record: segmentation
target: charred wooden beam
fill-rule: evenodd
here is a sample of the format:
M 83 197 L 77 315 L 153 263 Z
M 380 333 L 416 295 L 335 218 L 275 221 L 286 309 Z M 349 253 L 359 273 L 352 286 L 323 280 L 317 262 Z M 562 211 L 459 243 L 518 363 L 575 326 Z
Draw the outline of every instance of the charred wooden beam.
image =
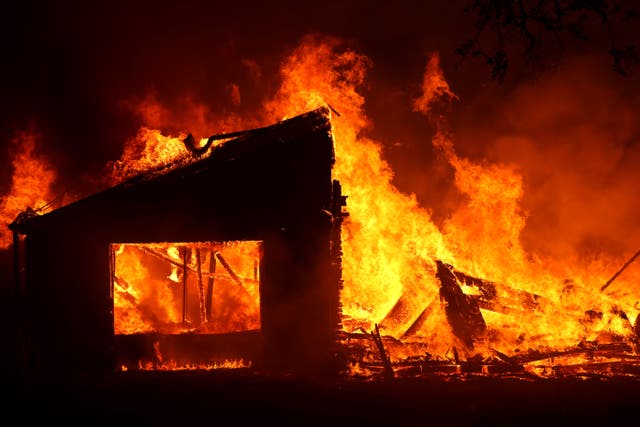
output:
M 114 275 L 114 281 L 119 287 L 125 291 L 127 291 L 128 290 L 130 286 L 127 281 L 119 277 Z M 128 292 L 123 292 L 119 295 L 133 305 L 137 305 L 139 303 L 138 302 L 134 296 Z
M 205 305 L 205 297 L 203 280 L 202 269 L 201 262 L 202 264 L 201 256 L 201 252 L 200 248 L 196 248 L 195 250 L 197 271 L 197 275 L 199 296 L 200 320 L 202 322 L 206 322 L 207 320 Z
M 196 269 L 192 267 L 188 264 L 185 266 L 184 262 L 180 259 L 179 261 L 174 259 L 168 255 L 164 254 L 161 252 L 141 245 L 136 247 L 138 249 L 145 253 L 161 259 L 168 262 L 173 265 L 180 268 L 185 268 L 193 273 L 197 273 Z
M 581 354 L 585 354 L 594 356 L 599 355 L 628 355 L 632 354 L 633 350 L 629 344 L 623 343 L 613 343 L 609 344 L 585 344 L 564 350 L 556 350 L 543 352 L 535 351 L 530 351 L 524 354 L 509 357 L 512 363 L 527 363 L 566 356 L 573 356 Z
M 124 290 L 128 290 L 130 286 L 128 282 L 125 280 L 115 275 L 112 277 L 114 278 L 114 282 L 121 288 Z
M 215 140 L 216 141 L 230 139 L 246 135 L 250 133 L 256 133 L 265 132 L 269 127 L 262 127 L 264 128 L 259 128 L 229 133 L 217 134 L 209 136 L 204 146 L 199 146 L 190 132 L 183 141 L 183 143 L 188 150 L 195 156 L 200 157 L 209 150 Z
M 622 268 L 615 273 L 601 288 L 601 292 L 602 292 L 607 289 L 616 278 L 640 255 L 640 250 L 638 250 L 622 267 Z
M 444 304 L 447 319 L 454 333 L 468 349 L 473 349 L 475 339 L 485 332 L 486 325 L 477 302 L 472 298 L 463 293 L 457 279 L 451 266 L 438 260 L 436 276 L 440 282 L 440 297 Z
M 380 323 L 384 331 L 385 330 L 394 329 L 398 326 L 410 322 L 413 314 L 411 308 L 414 304 L 415 294 L 411 293 L 412 294 L 403 293 L 391 309 L 385 316 Z
M 186 324 L 187 308 L 187 294 L 188 296 L 187 287 L 187 274 L 188 276 L 187 264 L 190 253 L 189 249 L 185 247 L 182 249 L 183 261 L 183 272 L 182 276 L 183 280 L 183 295 L 182 320 L 183 324 Z
M 233 269 L 223 256 L 218 252 L 215 253 L 216 257 L 221 264 L 236 283 L 244 294 L 250 297 L 250 300 L 253 300 L 250 294 L 246 288 L 242 280 Z
M 460 362 L 459 354 L 456 347 L 454 346 L 452 349 L 453 354 L 455 363 L 457 364 L 461 363 Z
M 378 324 L 374 324 L 375 328 L 371 333 L 372 338 L 380 354 L 380 356 L 384 369 L 383 373 L 386 380 L 392 380 L 394 377 L 394 372 L 392 367 L 391 362 L 385 350 L 379 331 Z
M 484 309 L 504 314 L 511 314 L 525 312 L 542 313 L 543 297 L 526 291 L 512 288 L 508 286 L 468 275 L 441 261 L 436 260 L 437 269 L 436 276 L 441 281 L 440 297 L 449 307 L 448 320 L 456 324 L 454 330 L 459 331 L 455 334 L 469 346 L 471 336 L 481 333 L 487 327 L 479 309 Z M 392 321 L 395 323 L 411 318 L 413 314 L 407 312 L 408 303 L 404 294 L 392 308 L 382 321 L 382 326 Z M 433 309 L 433 300 L 420 312 L 401 337 L 408 337 L 415 333 L 423 326 Z M 462 289 L 463 285 L 468 288 L 472 288 L 472 294 L 466 294 Z M 462 314 L 453 314 L 454 306 L 462 309 Z
M 213 297 L 214 281 L 214 275 L 216 268 L 216 259 L 214 250 L 210 250 L 209 272 L 211 274 L 208 279 L 205 302 L 205 313 L 206 319 L 208 322 L 211 318 Z
M 414 321 L 410 326 L 404 333 L 401 338 L 405 338 L 410 337 L 416 334 L 422 327 L 426 321 L 433 310 L 434 306 L 436 302 L 437 298 L 430 302 L 427 306 Z
M 553 366 L 553 370 L 554 376 L 563 378 L 580 376 L 581 377 L 589 377 L 590 379 L 605 380 L 613 375 L 618 376 L 637 376 L 640 372 L 640 367 L 637 362 L 619 361 L 607 361 L 605 362 L 590 362 L 575 364 Z
M 426 289 L 427 285 L 432 283 L 435 270 L 432 264 L 416 256 L 415 261 L 416 266 L 412 272 L 412 277 L 407 281 L 408 285 L 403 287 L 403 291 L 400 297 L 393 306 L 380 323 L 380 328 L 392 331 L 396 334 L 404 332 L 406 336 L 408 330 L 413 327 L 417 329 L 420 325 L 415 322 L 420 318 L 424 323 L 429 313 L 424 310 L 433 302 L 434 297 L 432 289 Z M 422 284 L 422 288 L 413 284 Z
M 184 264 L 181 260 L 178 261 L 163 253 L 153 249 L 144 246 L 140 246 L 136 248 L 148 254 L 168 262 L 173 265 L 181 269 L 185 268 Z M 224 278 L 228 276 L 223 273 L 217 273 L 214 271 L 207 272 L 203 271 L 201 273 L 204 278 L 212 279 L 214 278 L 219 279 Z M 197 274 L 197 268 L 192 267 L 189 263 L 186 267 L 188 271 Z M 259 280 L 251 278 L 239 278 L 244 282 L 256 282 Z
M 342 194 L 342 187 L 339 181 L 334 179 L 332 183 L 331 208 L 331 212 L 332 223 L 330 235 L 330 262 L 331 268 L 329 272 L 329 283 L 333 284 L 335 299 L 337 303 L 335 306 L 334 316 L 336 325 L 336 332 L 342 329 L 342 321 L 340 303 L 340 294 L 343 286 L 342 273 L 342 258 L 343 254 L 342 245 L 342 225 L 344 218 L 349 215 L 345 208 L 347 204 L 347 196 Z
M 216 257 L 228 273 L 238 285 L 244 288 L 244 285 L 242 281 L 238 275 L 237 275 L 233 269 L 225 259 L 220 253 L 216 252 Z
M 541 296 L 521 290 L 512 288 L 506 285 L 473 277 L 454 269 L 452 271 L 459 283 L 463 284 L 474 289 L 475 294 L 471 296 L 477 303 L 480 308 L 505 314 L 510 314 L 523 311 L 530 312 L 541 312 L 541 303 L 543 299 Z

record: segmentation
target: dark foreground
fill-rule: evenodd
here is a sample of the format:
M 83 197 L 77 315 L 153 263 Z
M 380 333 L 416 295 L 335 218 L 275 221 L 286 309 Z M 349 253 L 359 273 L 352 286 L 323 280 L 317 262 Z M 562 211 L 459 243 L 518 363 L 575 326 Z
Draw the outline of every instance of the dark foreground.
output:
M 4 425 L 50 424 L 57 421 L 87 425 L 131 424 L 144 425 L 220 425 L 237 426 L 250 424 L 301 425 L 382 425 L 499 426 L 596 425 L 603 426 L 637 424 L 640 417 L 640 380 L 626 378 L 587 380 L 572 378 L 533 381 L 507 378 L 435 379 L 395 380 L 391 382 L 332 381 L 286 376 L 260 375 L 243 371 L 182 371 L 178 372 L 125 372 L 99 378 L 60 376 L 6 381 L 3 415 Z

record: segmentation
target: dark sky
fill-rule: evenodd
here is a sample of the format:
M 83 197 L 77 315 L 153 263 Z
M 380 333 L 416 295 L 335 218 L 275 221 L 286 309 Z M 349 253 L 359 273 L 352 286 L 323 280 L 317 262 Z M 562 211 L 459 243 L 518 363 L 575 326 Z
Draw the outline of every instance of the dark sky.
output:
M 125 140 L 133 136 L 142 122 L 129 106 L 153 92 L 161 104 L 171 106 L 186 95 L 207 106 L 218 115 L 254 109 L 277 88 L 279 62 L 307 33 L 320 33 L 345 39 L 354 49 L 370 58 L 373 64 L 365 91 L 367 112 L 374 124 L 371 134 L 385 146 L 385 155 L 395 168 L 397 185 L 404 191 L 415 192 L 424 204 L 435 205 L 446 202 L 447 190 L 434 197 L 436 187 L 446 186 L 439 176 L 424 117 L 411 111 L 411 99 L 416 97 L 429 53 L 439 50 L 445 76 L 459 99 L 450 114 L 450 124 L 459 137 L 456 147 L 463 156 L 518 163 L 525 172 L 525 185 L 536 186 L 525 203 L 533 214 L 532 222 L 553 223 L 550 236 L 590 203 L 587 196 L 576 197 L 567 214 L 543 208 L 562 199 L 558 189 L 571 180 L 597 188 L 607 185 L 618 190 L 606 196 L 617 201 L 635 198 L 634 175 L 629 171 L 638 169 L 639 133 L 635 118 L 640 108 L 640 84 L 637 75 L 622 77 L 613 72 L 605 41 L 597 39 L 575 45 L 563 44 L 564 56 L 556 71 L 549 69 L 534 74 L 516 54 L 505 82 L 491 80 L 488 67 L 480 60 L 467 59 L 463 64 L 453 51 L 473 33 L 474 16 L 463 12 L 467 1 L 392 1 L 382 5 L 369 1 L 312 2 L 180 1 L 115 1 L 103 2 L 4 2 L 0 8 L 2 57 L 2 105 L 0 131 L 0 195 L 7 191 L 10 181 L 8 142 L 18 130 L 33 128 L 40 133 L 37 150 L 49 160 L 58 175 L 59 190 L 88 191 L 86 178 L 97 175 L 106 162 L 120 158 Z M 228 83 L 237 83 L 243 91 L 242 104 L 236 107 L 229 102 Z M 605 158 L 607 153 L 619 153 L 604 171 L 592 165 L 598 163 L 583 151 Z M 635 204 L 613 220 L 625 224 L 640 211 Z M 261 77 L 257 82 L 247 76 L 247 59 L 258 65 Z M 624 227 L 606 231 L 618 239 Z M 554 172 L 567 169 L 575 171 L 570 177 Z M 540 193 L 554 196 L 547 200 Z
M 63 174 L 74 174 L 97 167 L 106 160 L 118 158 L 123 141 L 140 125 L 123 104 L 154 90 L 161 102 L 171 103 L 172 99 L 188 94 L 222 112 L 226 107 L 225 86 L 242 75 L 242 60 L 249 59 L 260 65 L 264 79 L 259 87 L 244 86 L 246 104 L 273 88 L 279 61 L 308 32 L 317 32 L 347 38 L 363 53 L 372 57 L 379 78 L 393 84 L 410 77 L 418 83 L 426 55 L 431 50 L 442 49 L 445 56 L 452 53 L 462 29 L 461 5 L 431 6 L 416 2 L 373 7 L 367 2 L 249 2 L 183 1 L 177 2 L 111 1 L 107 2 L 5 2 L 2 7 L 2 40 L 5 62 L 2 78 L 3 107 L 1 139 L 6 142 L 15 130 L 34 125 L 42 132 L 43 144 L 41 148 Z M 0 166 L 6 166 L 6 153 L 2 153 Z

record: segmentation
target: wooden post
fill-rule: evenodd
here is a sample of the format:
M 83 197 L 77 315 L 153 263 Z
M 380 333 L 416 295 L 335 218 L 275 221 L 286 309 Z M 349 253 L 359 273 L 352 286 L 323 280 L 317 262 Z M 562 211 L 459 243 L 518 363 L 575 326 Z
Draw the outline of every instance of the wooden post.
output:
M 182 312 L 183 310 L 182 320 L 183 324 L 186 324 L 187 308 L 187 281 L 188 271 L 187 267 L 188 259 L 187 261 L 189 251 L 187 247 L 183 247 L 183 303 Z
M 205 300 L 203 280 L 202 274 L 201 261 L 201 251 L 199 247 L 197 247 L 195 252 L 196 256 L 197 272 L 199 298 L 200 318 L 200 322 L 206 322 L 207 319 L 205 307 Z
M 380 334 L 379 329 L 377 324 L 375 324 L 375 329 L 371 333 L 372 338 L 377 347 L 378 351 L 379 351 L 383 366 L 383 371 L 385 380 L 392 380 L 394 377 L 394 372 L 389 358 L 386 353 Z
M 467 350 L 472 350 L 474 345 L 474 339 L 486 331 L 486 325 L 476 301 L 463 293 L 451 266 L 440 261 L 436 261 L 437 265 L 437 271 L 436 276 L 440 282 L 440 298 L 444 303 L 445 311 L 449 325 L 451 326 L 453 332 L 467 348 Z
M 214 284 L 214 274 L 216 270 L 216 253 L 212 248 L 210 251 L 210 258 L 209 269 L 210 275 L 208 281 L 205 302 L 205 313 L 206 321 L 211 321 L 212 305 L 212 300 Z

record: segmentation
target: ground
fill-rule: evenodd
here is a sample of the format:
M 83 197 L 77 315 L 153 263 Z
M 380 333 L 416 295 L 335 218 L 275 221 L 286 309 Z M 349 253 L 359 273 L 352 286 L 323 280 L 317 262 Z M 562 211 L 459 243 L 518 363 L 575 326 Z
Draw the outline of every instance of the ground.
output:
M 234 425 L 274 423 L 278 425 L 374 425 L 395 426 L 404 425 L 489 426 L 592 425 L 607 426 L 638 419 L 640 381 L 633 379 L 599 380 L 565 379 L 527 381 L 503 378 L 478 378 L 464 380 L 422 379 L 375 382 L 347 381 L 343 379 L 325 380 L 288 376 L 260 375 L 243 371 L 200 372 L 182 371 L 178 372 L 128 372 L 102 376 L 64 376 L 32 378 L 9 384 L 5 413 L 13 423 L 26 424 L 44 419 L 48 422 L 123 424 L 166 425 L 216 424 L 221 421 Z

